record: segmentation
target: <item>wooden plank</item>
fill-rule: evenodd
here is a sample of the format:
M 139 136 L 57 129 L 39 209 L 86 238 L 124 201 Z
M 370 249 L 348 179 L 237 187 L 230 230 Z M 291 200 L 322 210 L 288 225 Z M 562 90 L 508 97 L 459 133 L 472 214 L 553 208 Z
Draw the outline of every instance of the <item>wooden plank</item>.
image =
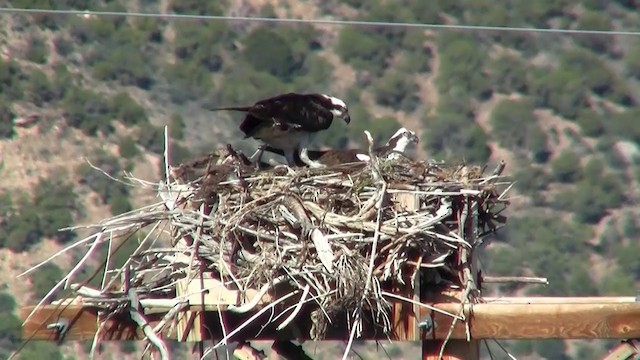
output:
M 542 304 L 546 303 L 551 304 L 594 304 L 617 303 L 634 303 L 638 302 L 638 298 L 631 296 L 620 296 L 616 297 L 483 297 L 482 299 L 484 303 L 518 304 Z
M 179 341 L 193 342 L 202 341 L 204 338 L 202 334 L 202 311 L 209 310 L 216 311 L 223 309 L 230 305 L 238 306 L 253 301 L 260 293 L 254 289 L 249 289 L 243 294 L 241 291 L 228 289 L 220 280 L 212 278 L 207 274 L 197 276 L 189 282 L 187 279 L 178 280 L 176 288 L 176 295 L 188 301 L 192 309 L 197 307 L 199 311 L 188 311 L 178 320 L 177 333 L 177 337 Z M 266 294 L 257 302 L 260 305 L 267 303 L 271 300 L 270 295 Z
M 585 304 L 581 303 L 566 303 L 560 304 L 534 302 L 530 304 L 521 304 L 490 303 L 473 305 L 473 312 L 470 306 L 465 305 L 464 312 L 469 318 L 472 339 L 553 339 L 617 339 L 640 338 L 640 303 L 617 303 L 609 302 Z M 91 340 L 97 329 L 97 314 L 95 309 L 84 308 L 80 305 L 71 304 L 67 306 L 48 305 L 41 308 L 23 327 L 23 337 L 44 340 L 56 340 L 56 331 L 46 329 L 47 324 L 55 322 L 62 318 L 69 320 L 71 327 L 65 338 L 71 340 Z M 105 340 L 131 339 L 140 338 L 140 334 L 136 327 L 126 315 L 107 322 L 104 335 Z M 422 333 L 421 338 L 427 340 L 441 340 L 446 338 L 452 319 L 448 316 L 434 312 L 435 330 L 429 333 Z M 464 323 L 458 321 L 452 334 L 452 339 L 466 339 Z M 457 314 L 460 309 L 460 304 L 444 303 L 434 304 L 436 308 Z M 266 332 L 260 335 L 260 339 L 281 338 L 282 334 Z M 161 318 L 162 313 L 148 315 L 152 325 Z M 34 307 L 26 307 L 19 313 L 24 320 Z M 206 313 L 208 317 L 215 320 L 218 316 L 214 311 Z M 308 319 L 300 318 L 301 326 L 308 323 Z M 421 319 L 430 312 L 421 310 Z M 190 310 L 197 311 L 201 307 L 193 306 Z M 228 313 L 224 317 L 230 317 L 239 315 Z M 221 334 L 213 334 L 215 338 Z M 253 315 L 249 312 L 246 317 Z
M 416 341 L 420 339 L 418 326 L 420 311 L 419 306 L 405 302 L 392 302 L 392 314 L 391 318 L 393 330 L 392 340 L 409 341 Z M 406 269 L 403 272 L 404 285 L 398 284 L 393 288 L 393 293 L 419 302 L 420 299 L 420 282 L 418 277 L 415 284 L 412 285 L 410 269 Z M 399 193 L 393 195 L 396 210 L 400 212 L 417 210 L 419 206 L 419 197 L 411 193 Z
M 470 317 L 470 330 L 472 339 L 486 339 L 490 338 L 501 339 L 623 339 L 640 337 L 640 303 L 593 303 L 589 304 L 575 303 L 554 304 L 550 303 L 533 303 L 531 304 L 479 304 L 473 305 L 473 312 L 470 306 L 465 305 L 465 314 Z M 444 332 L 441 324 L 451 323 L 448 316 L 434 313 L 434 319 L 437 325 L 435 333 L 435 339 L 441 338 Z M 451 304 L 435 304 L 437 308 L 457 314 L 461 305 Z M 464 338 L 464 324 L 459 323 L 454 330 L 453 338 Z
M 392 302 L 392 314 L 391 318 L 393 331 L 392 340 L 407 341 L 416 341 L 420 339 L 419 330 L 417 325 L 419 321 L 418 317 L 420 313 L 420 308 L 416 305 L 403 302 Z M 409 276 L 405 276 L 406 285 L 402 286 L 402 285 L 394 288 L 394 293 L 404 297 L 418 301 L 419 299 L 411 285 L 411 281 Z
M 23 324 L 22 333 L 23 339 L 59 341 L 59 333 L 53 329 L 47 329 L 47 325 L 62 321 L 68 321 L 70 327 L 63 338 L 69 340 L 92 340 L 98 328 L 98 312 L 94 309 L 74 304 L 66 306 L 45 305 Z M 101 332 L 101 337 L 105 340 L 131 340 L 142 339 L 144 335 L 134 322 L 126 314 L 106 321 Z M 25 320 L 35 306 L 21 307 L 20 314 L 21 318 Z M 161 318 L 155 315 L 147 316 L 152 326 Z
M 189 282 L 185 280 L 178 281 L 177 285 L 177 296 L 183 298 L 188 301 L 190 305 L 194 306 L 199 305 L 204 305 L 210 308 L 220 305 L 224 307 L 231 305 L 238 306 L 253 301 L 258 294 L 258 290 L 252 289 L 247 289 L 243 297 L 243 292 L 239 290 L 233 290 L 226 288 L 220 280 L 208 277 L 206 273 L 203 279 L 197 277 Z M 270 296 L 267 294 L 257 303 L 262 304 L 267 303 L 271 300 Z

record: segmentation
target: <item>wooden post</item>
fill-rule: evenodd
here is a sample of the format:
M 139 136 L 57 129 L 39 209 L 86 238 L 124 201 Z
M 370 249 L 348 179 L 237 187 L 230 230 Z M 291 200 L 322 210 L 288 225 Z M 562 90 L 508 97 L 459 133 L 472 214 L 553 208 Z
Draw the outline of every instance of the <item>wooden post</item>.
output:
M 394 302 L 392 306 L 392 314 L 393 340 L 404 341 L 418 341 L 420 338 L 418 325 L 420 312 L 420 307 L 416 305 L 403 302 Z M 419 275 L 414 285 L 411 280 L 411 274 L 407 271 L 403 271 L 405 285 L 399 283 L 394 286 L 393 293 L 416 301 L 420 301 L 420 286 Z M 396 207 L 396 211 L 414 211 L 418 209 L 419 205 L 419 198 L 415 194 L 409 193 L 399 193 L 394 195 L 394 199 Z
M 480 205 L 477 199 L 471 196 L 465 196 L 462 204 L 460 213 L 454 214 L 457 218 L 459 229 L 459 236 L 472 245 L 471 249 L 465 248 L 459 249 L 460 259 L 461 275 L 460 279 L 463 291 L 455 293 L 454 297 L 449 294 L 433 294 L 421 293 L 421 302 L 426 303 L 433 303 L 444 298 L 448 298 L 445 302 L 450 304 L 453 309 L 449 312 L 453 314 L 461 314 L 465 320 L 456 320 L 449 316 L 438 316 L 438 313 L 432 312 L 431 317 L 435 325 L 431 335 L 426 335 L 427 340 L 432 336 L 439 339 L 444 339 L 444 341 L 423 340 L 422 345 L 422 360 L 430 360 L 439 359 L 442 352 L 442 359 L 448 359 L 455 360 L 460 359 L 475 360 L 479 359 L 479 344 L 476 338 L 471 337 L 467 339 L 467 328 L 471 315 L 470 307 L 466 302 L 471 301 L 478 291 L 479 273 L 477 266 L 477 256 L 472 249 L 476 242 L 478 233 L 478 209 Z

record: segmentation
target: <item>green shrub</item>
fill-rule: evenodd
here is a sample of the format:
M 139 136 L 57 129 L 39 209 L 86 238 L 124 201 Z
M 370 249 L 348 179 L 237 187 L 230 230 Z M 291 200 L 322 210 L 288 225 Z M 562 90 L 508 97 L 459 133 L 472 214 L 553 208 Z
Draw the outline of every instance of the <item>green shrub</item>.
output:
M 594 158 L 589 161 L 585 166 L 583 172 L 583 180 L 577 182 L 573 190 L 558 194 L 556 202 L 561 208 L 572 211 L 579 222 L 594 224 L 597 223 L 607 214 L 609 209 L 618 208 L 624 203 L 625 199 L 623 186 L 618 177 L 606 172 L 602 161 Z
M 38 36 L 32 36 L 29 41 L 27 50 L 26 55 L 26 59 L 30 61 L 35 63 L 42 64 L 46 63 L 49 55 L 49 50 L 48 46 L 42 38 Z
M 146 41 L 154 43 L 160 43 L 164 40 L 163 37 L 163 32 L 162 23 L 160 19 L 152 18 L 142 18 L 137 20 L 135 24 L 135 28 L 138 32 L 142 34 L 142 38 Z
M 34 188 L 33 208 L 38 209 L 38 220 L 39 232 L 44 236 L 53 238 L 60 242 L 64 243 L 73 240 L 76 234 L 72 231 L 58 231 L 62 228 L 68 227 L 73 224 L 73 213 L 78 211 L 78 203 L 76 194 L 72 186 L 58 179 L 45 179 L 41 178 Z
M 551 164 L 552 173 L 558 182 L 571 183 L 580 179 L 582 175 L 582 170 L 579 157 L 573 152 L 569 150 L 565 150 L 559 154 L 555 160 Z
M 118 117 L 126 126 L 140 125 L 144 125 L 148 124 L 148 118 L 145 109 L 126 93 L 120 92 L 111 98 L 109 105 L 111 113 Z
M 130 202 L 128 196 L 128 192 L 121 192 L 113 194 L 109 197 L 108 203 L 110 210 L 113 215 L 119 215 L 133 210 L 133 207 Z
M 620 113 L 610 115 L 605 124 L 605 128 L 608 134 L 614 137 L 623 138 L 633 141 L 637 143 L 640 142 L 640 109 L 628 109 Z
M 109 178 L 99 171 L 94 169 L 88 164 L 82 164 L 75 170 L 80 184 L 86 185 L 100 196 L 103 204 L 109 204 L 112 211 L 119 212 L 131 210 L 131 206 L 121 198 L 129 196 L 129 189 L 126 185 Z M 103 152 L 98 152 L 92 156 L 91 163 L 103 171 L 111 177 L 118 178 L 123 170 L 117 158 Z
M 77 87 L 74 87 L 67 91 L 63 100 L 62 105 L 65 115 L 66 122 L 71 126 L 79 129 L 89 136 L 96 136 L 98 133 L 107 134 L 113 133 L 114 129 L 111 123 L 109 104 L 107 99 L 102 95 L 90 90 Z
M 103 52 L 98 55 L 91 61 L 93 70 L 93 74 L 96 79 L 103 81 L 116 81 L 125 86 L 136 86 L 147 91 L 152 88 L 154 81 L 154 68 L 150 62 L 145 56 L 138 46 L 131 44 L 109 44 L 104 46 Z
M 123 158 L 128 159 L 132 159 L 140 154 L 135 141 L 132 137 L 128 136 L 124 136 L 120 138 L 118 145 L 118 149 L 119 153 Z
M 368 71 L 375 75 L 380 75 L 385 67 L 385 60 L 389 54 L 389 51 L 384 40 L 380 34 L 361 27 L 344 27 L 340 32 L 335 50 L 343 61 L 354 66 L 357 70 Z
M 438 98 L 437 111 L 438 113 L 449 114 L 457 114 L 465 118 L 470 121 L 474 120 L 475 115 L 473 103 L 466 93 L 465 95 L 462 90 L 458 88 L 452 88 L 451 94 Z
M 54 342 L 40 341 L 30 341 L 22 348 L 20 352 L 19 359 L 36 359 L 59 360 L 64 360 L 64 356 L 60 353 L 59 348 Z
M 586 110 L 586 109 L 579 112 L 577 117 L 575 121 L 581 128 L 582 132 L 585 136 L 593 137 L 597 137 L 603 134 L 604 130 L 603 117 L 599 114 L 591 110 Z
M 568 275 L 567 286 L 567 296 L 597 296 L 599 292 L 598 285 L 592 277 L 590 272 L 591 268 L 585 264 L 584 265 L 575 267 Z
M 165 148 L 164 133 L 164 129 L 162 128 L 151 125 L 148 125 L 141 131 L 139 136 L 138 143 L 146 149 L 156 154 L 163 154 Z
M 374 83 L 373 89 L 374 98 L 379 104 L 408 112 L 413 112 L 417 107 L 420 101 L 417 95 L 419 89 L 414 77 L 410 77 L 403 73 L 395 71 L 387 71 L 384 76 Z
M 295 77 L 292 82 L 293 88 L 298 89 L 305 89 L 309 92 L 321 92 L 326 90 L 332 81 L 333 73 L 333 67 L 330 62 L 319 56 L 314 54 L 307 56 L 302 73 Z
M 635 283 L 632 275 L 621 270 L 620 267 L 616 266 L 607 274 L 602 278 L 600 287 L 602 296 L 613 296 L 634 295 L 634 291 Z
M 581 182 L 571 194 L 570 192 L 571 201 L 570 206 L 573 207 L 575 217 L 579 222 L 594 224 L 599 222 L 607 213 L 607 208 L 603 202 L 599 199 L 599 194 L 595 194 L 592 192 L 598 189 L 586 182 Z
M 77 83 L 77 78 L 69 72 L 68 68 L 63 63 L 58 63 L 53 66 L 54 76 L 51 80 L 51 84 L 54 95 L 54 101 L 62 100 L 71 89 L 75 88 L 75 84 Z
M 0 226 L 0 247 L 4 247 L 16 252 L 22 252 L 28 250 L 34 245 L 40 242 L 43 237 L 51 237 L 61 242 L 66 242 L 73 239 L 76 234 L 72 231 L 58 231 L 59 229 L 72 225 L 73 213 L 78 210 L 76 203 L 76 196 L 73 190 L 69 185 L 54 179 L 40 179 L 34 189 L 33 200 L 25 194 L 15 194 L 11 196 L 4 194 L 0 199 L 0 205 L 7 209 L 0 215 L 4 220 Z
M 11 311 L 9 311 L 0 313 L 0 356 L 5 359 L 10 358 L 12 352 L 16 350 L 20 345 L 22 336 L 21 332 L 22 326 L 22 321 Z M 35 357 L 32 359 L 36 359 L 40 357 Z
M 171 137 L 176 140 L 184 140 L 185 122 L 181 115 L 177 113 L 172 113 L 169 124 L 169 133 Z
M 543 70 L 535 71 L 529 74 L 530 93 L 532 98 L 536 100 L 536 106 L 552 108 L 555 112 L 566 118 L 571 119 L 576 117 L 579 112 L 588 105 L 587 98 L 587 94 L 581 77 L 572 72 L 563 69 L 553 70 Z
M 224 10 L 228 5 L 228 1 L 204 2 L 197 0 L 171 0 L 170 5 L 170 10 L 177 14 L 194 15 L 224 15 Z
M 43 298 L 64 276 L 62 270 L 56 265 L 52 263 L 47 263 L 42 266 L 36 271 L 32 273 L 31 278 L 33 298 L 39 300 Z M 55 295 L 49 299 L 51 300 Z
M 178 58 L 203 70 L 212 71 L 214 72 L 220 70 L 223 64 L 221 53 L 222 46 L 233 39 L 225 23 L 219 22 L 184 22 L 181 26 L 176 28 L 176 38 L 174 42 L 174 53 Z
M 303 57 L 296 57 L 289 43 L 274 30 L 262 28 L 257 28 L 244 39 L 243 43 L 245 47 L 242 53 L 244 61 L 245 61 L 258 71 L 264 71 L 276 77 L 284 79 L 287 81 L 301 71 L 305 58 Z M 264 51 L 264 44 L 269 44 L 270 51 Z
M 637 79 L 640 79 L 640 42 L 635 42 L 634 46 L 630 48 L 624 58 L 624 61 L 627 74 Z
M 12 110 L 8 101 L 0 96 L 0 139 L 7 138 L 12 138 L 15 133 L 14 128 L 14 115 Z
M 555 339 L 553 340 L 539 340 L 534 343 L 534 349 L 536 353 L 545 359 L 570 360 L 570 357 L 566 355 L 566 345 L 564 340 Z
M 487 256 L 492 260 L 486 262 L 488 272 L 506 262 L 511 268 L 509 275 L 513 275 L 513 269 L 521 269 L 549 279 L 550 286 L 543 286 L 531 287 L 529 293 L 549 295 L 566 295 L 569 288 L 569 283 L 574 282 L 574 287 L 577 278 L 571 279 L 571 275 L 575 269 L 588 263 L 590 251 L 586 243 L 592 236 L 592 227 L 577 223 L 565 221 L 553 214 L 544 215 L 531 213 L 523 217 L 510 217 L 508 226 L 497 233 L 497 240 L 504 241 L 511 245 L 510 249 L 517 249 L 507 253 L 489 249 Z M 587 278 L 586 290 L 590 282 Z M 567 258 L 566 254 L 571 254 L 571 258 Z M 522 248 L 528 249 L 523 253 Z
M 24 97 L 38 106 L 41 106 L 45 103 L 52 101 L 56 98 L 56 93 L 51 82 L 45 73 L 37 69 L 34 69 L 30 72 L 28 81 L 25 88 L 26 92 Z
M 5 61 L 0 58 L 0 93 L 6 100 L 14 100 L 22 98 L 23 92 L 21 84 L 24 75 L 15 61 Z
M 590 30 L 607 31 L 612 30 L 612 24 L 609 16 L 602 13 L 592 12 L 586 12 L 579 20 L 577 26 L 577 30 Z M 598 34 L 581 34 L 574 37 L 574 38 L 577 43 L 597 53 L 608 53 L 610 50 L 613 43 L 609 36 Z
M 526 24 L 536 27 L 549 28 L 549 22 L 552 18 L 562 16 L 564 12 L 564 7 L 572 3 L 568 0 L 539 0 L 541 1 L 529 2 L 517 2 L 513 4 L 512 12 L 522 17 L 522 21 Z
M 216 90 L 209 99 L 213 106 L 246 105 L 256 100 L 271 96 L 275 93 L 282 93 L 293 90 L 290 85 L 285 84 L 278 78 L 264 72 L 259 72 L 253 69 L 249 66 L 237 66 L 229 73 L 225 75 L 230 78 L 234 78 L 233 82 L 219 84 Z
M 431 60 L 432 56 L 431 52 L 421 48 L 413 51 L 407 51 L 402 54 L 399 64 L 397 66 L 397 70 L 406 74 L 411 74 L 422 73 L 430 71 L 430 65 L 429 61 Z
M 10 313 L 14 312 L 14 311 L 16 307 L 16 303 L 15 299 L 12 295 L 3 291 L 1 292 L 0 293 L 0 314 Z
M 550 154 L 547 145 L 548 140 L 546 135 L 540 128 L 536 118 L 533 113 L 534 109 L 532 102 L 526 99 L 524 100 L 502 100 L 493 110 L 490 120 L 493 134 L 500 145 L 512 150 L 521 151 L 531 155 L 532 159 L 538 162 L 546 162 Z
M 180 164 L 189 159 L 192 158 L 193 154 L 189 151 L 189 149 L 179 144 L 172 144 L 171 147 L 171 157 L 170 161 L 171 165 L 175 165 Z
M 511 54 L 503 54 L 495 60 L 490 62 L 489 66 L 489 70 L 491 82 L 495 91 L 506 94 L 515 93 L 526 93 L 527 89 L 527 82 L 526 77 L 528 69 L 527 63 L 519 56 Z
M 7 248 L 15 252 L 23 252 L 28 250 L 33 246 L 42 240 L 41 235 L 36 227 L 34 229 L 34 223 L 38 219 L 34 217 L 21 214 L 13 218 L 13 222 L 9 228 L 4 230 L 5 234 L 3 240 L 2 247 Z
M 632 101 L 629 96 L 629 91 L 623 81 L 613 71 L 608 69 L 607 64 L 591 51 L 585 49 L 577 48 L 566 51 L 560 55 L 560 70 L 567 73 L 568 77 L 575 81 L 579 81 L 582 87 L 585 87 L 598 95 L 620 104 L 626 105 L 630 105 Z
M 640 222 L 637 222 L 635 217 L 634 217 L 633 213 L 629 212 L 625 212 L 621 220 L 621 232 L 623 236 L 629 239 L 636 239 L 640 238 Z
M 627 245 L 618 243 L 614 253 L 616 263 L 623 273 L 628 274 L 633 276 L 634 280 L 640 279 L 640 259 L 637 255 L 640 250 L 640 246 L 638 245 L 637 241 L 630 241 Z
M 528 162 L 523 162 L 523 166 L 519 167 L 517 171 L 514 173 L 513 177 L 516 182 L 515 187 L 518 191 L 528 196 L 534 200 L 536 204 L 540 205 L 544 203 L 544 198 L 541 192 L 547 189 L 548 185 L 550 182 L 550 176 L 539 167 L 529 165 Z
M 63 35 L 58 35 L 53 39 L 53 43 L 56 50 L 56 51 L 60 56 L 65 57 L 72 53 L 74 49 L 74 43 L 68 39 Z
M 440 94 L 444 96 L 458 96 L 476 98 L 483 100 L 489 97 L 491 93 L 489 79 L 483 73 L 486 56 L 486 51 L 473 37 L 467 33 L 457 32 L 441 32 L 438 39 L 438 48 L 440 52 L 440 72 L 436 81 Z M 456 87 L 459 94 L 454 95 L 451 91 Z
M 172 101 L 181 104 L 187 101 L 193 101 L 201 99 L 208 95 L 213 86 L 211 73 L 197 64 L 192 62 L 185 63 L 169 64 L 164 67 L 163 75 L 170 86 L 168 89 L 169 95 Z
M 491 154 L 490 149 L 487 144 L 488 140 L 486 133 L 474 122 L 458 114 L 450 113 L 443 113 L 436 116 L 425 119 L 425 131 L 422 137 L 425 141 L 421 141 L 424 145 L 429 155 L 433 158 L 445 160 L 449 162 L 454 161 L 464 160 L 471 164 L 485 163 Z

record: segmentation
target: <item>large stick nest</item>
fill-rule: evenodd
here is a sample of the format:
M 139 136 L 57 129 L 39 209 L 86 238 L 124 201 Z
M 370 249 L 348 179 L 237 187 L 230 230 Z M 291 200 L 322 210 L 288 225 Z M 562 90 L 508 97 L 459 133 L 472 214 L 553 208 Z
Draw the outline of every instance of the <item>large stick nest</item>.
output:
M 242 164 L 233 152 L 217 152 L 170 169 L 166 182 L 159 186 L 132 179 L 158 190 L 163 202 L 103 221 L 95 234 L 70 246 L 90 245 L 86 257 L 57 285 L 74 289 L 86 303 L 113 311 L 126 311 L 127 307 L 144 305 L 145 299 L 175 299 L 177 282 L 202 274 L 222 281 L 228 288 L 243 291 L 252 289 L 268 291 L 278 286 L 288 289 L 284 294 L 298 294 L 295 301 L 312 307 L 312 338 L 322 338 L 328 324 L 346 316 L 353 328 L 361 318 L 361 313 L 370 312 L 378 325 L 386 332 L 390 331 L 389 311 L 393 285 L 402 284 L 413 287 L 416 275 L 422 270 L 423 285 L 465 287 L 464 265 L 473 249 L 481 244 L 483 237 L 505 223 L 506 219 L 500 214 L 509 203 L 503 198 L 508 186 L 500 181 L 503 164 L 492 172 L 462 164 L 450 165 L 407 159 L 383 160 L 372 157 L 371 161 L 316 169 L 281 166 L 260 170 Z M 146 228 L 148 234 L 123 268 L 107 269 L 100 289 L 90 289 L 84 284 L 70 283 L 88 258 L 100 244 L 110 243 L 115 237 L 137 233 Z M 162 229 L 167 223 L 173 247 L 159 247 L 158 238 L 168 233 Z M 291 322 L 299 309 L 289 303 L 286 319 L 275 317 L 280 322 Z M 123 284 L 122 288 L 114 291 L 114 284 Z M 135 289 L 136 298 L 132 300 L 131 289 Z M 184 300 L 176 300 L 177 307 Z

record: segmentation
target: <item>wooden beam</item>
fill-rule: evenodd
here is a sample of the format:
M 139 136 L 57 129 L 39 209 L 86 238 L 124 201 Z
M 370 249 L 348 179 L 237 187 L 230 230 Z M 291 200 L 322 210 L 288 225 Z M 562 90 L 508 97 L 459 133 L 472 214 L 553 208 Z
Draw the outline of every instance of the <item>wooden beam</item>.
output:
M 417 305 L 405 302 L 392 302 L 392 314 L 391 318 L 393 330 L 391 340 L 416 341 L 420 339 L 418 324 L 419 320 L 420 310 Z M 393 287 L 393 293 L 418 302 L 420 301 L 420 280 L 412 282 L 412 269 L 404 269 L 403 276 L 404 285 L 398 282 Z M 407 211 L 414 211 L 418 209 L 420 204 L 420 200 L 418 196 L 412 193 L 399 193 L 393 195 L 395 202 L 395 207 L 398 212 Z M 418 190 L 415 186 L 413 190 Z
M 58 322 L 68 322 L 68 330 L 61 336 L 67 340 L 92 340 L 99 326 L 97 310 L 76 304 L 68 305 L 46 305 L 34 313 L 32 317 L 22 325 L 22 335 L 24 340 L 40 340 L 59 341 L 61 333 L 52 328 L 48 329 L 47 325 Z M 120 316 L 116 316 L 104 322 L 101 332 L 103 340 L 135 340 L 144 338 L 143 333 L 126 313 Z M 146 315 L 152 327 L 161 319 L 162 314 Z M 34 306 L 21 308 L 20 315 L 23 320 L 30 314 Z
M 623 339 L 640 337 L 640 303 L 547 303 L 513 304 L 487 303 L 464 307 L 464 313 L 470 320 L 471 339 Z M 449 331 L 450 317 L 434 312 L 433 316 L 436 326 L 433 337 L 440 340 Z M 464 325 L 459 320 L 454 329 L 452 338 L 462 339 L 466 337 Z M 459 313 L 460 305 L 454 304 L 436 304 L 435 307 L 453 313 Z
M 615 298 L 606 298 L 601 302 L 597 302 L 598 298 L 592 298 L 592 303 L 582 303 L 579 298 L 563 298 L 567 303 L 552 303 L 550 298 L 529 298 L 527 303 L 490 303 L 476 304 L 472 307 L 465 305 L 463 313 L 467 316 L 470 322 L 470 333 L 472 339 L 602 339 L 617 339 L 640 338 L 640 302 L 614 302 Z M 50 340 L 58 340 L 56 330 L 46 328 L 48 324 L 57 322 L 64 318 L 69 321 L 70 328 L 65 338 L 69 340 L 92 340 L 98 327 L 97 310 L 76 304 L 70 304 L 65 306 L 47 305 L 38 310 L 31 319 L 23 325 L 23 339 Z M 101 335 L 104 340 L 125 340 L 140 339 L 142 335 L 133 322 L 126 315 L 108 320 Z M 421 318 L 431 315 L 436 325 L 434 331 L 421 333 L 421 338 L 427 340 L 442 340 L 446 338 L 451 322 L 451 317 L 434 312 L 430 313 L 421 311 Z M 451 339 L 466 339 L 465 323 L 458 321 L 452 332 Z M 453 303 L 441 303 L 433 305 L 437 308 L 457 315 L 461 305 Z M 260 335 L 260 339 L 282 339 L 283 334 L 265 331 Z M 162 318 L 162 313 L 147 314 L 152 326 Z M 34 307 L 21 308 L 21 318 L 25 319 Z M 207 318 L 214 320 L 219 319 L 215 312 L 207 312 Z M 187 310 L 199 310 L 200 306 L 193 306 Z M 300 324 L 309 323 L 304 319 L 300 319 Z M 335 339 L 340 338 L 340 334 L 336 332 Z M 396 340 L 406 340 L 395 335 Z M 213 330 L 215 324 L 208 324 Z M 228 312 L 225 317 L 233 315 Z
M 482 300 L 484 303 L 505 304 L 598 304 L 621 303 L 638 303 L 638 298 L 631 296 L 620 296 L 618 297 L 483 297 Z

